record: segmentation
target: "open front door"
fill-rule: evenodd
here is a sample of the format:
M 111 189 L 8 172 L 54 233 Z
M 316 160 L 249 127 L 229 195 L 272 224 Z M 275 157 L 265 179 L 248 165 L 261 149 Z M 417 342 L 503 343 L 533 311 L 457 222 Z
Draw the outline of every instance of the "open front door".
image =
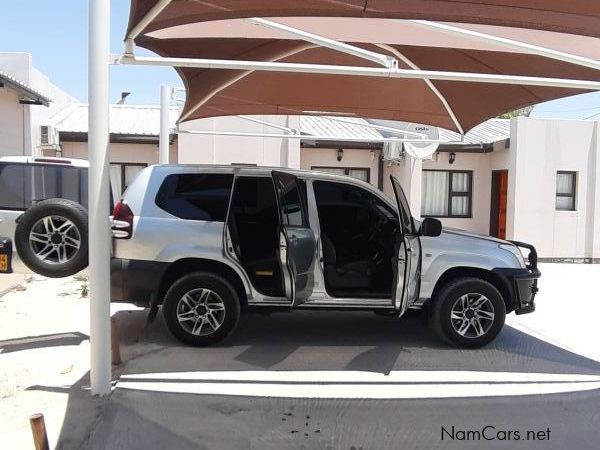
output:
M 407 200 L 400 184 L 396 177 L 390 175 L 391 180 L 398 206 L 399 214 L 399 219 L 402 235 L 397 244 L 397 263 L 395 281 L 395 290 L 393 294 L 393 303 L 400 316 L 404 314 L 409 305 L 418 299 L 420 287 L 421 247 L 419 237 L 415 227 Z
M 272 174 L 279 207 L 280 226 L 279 237 L 279 256 L 284 282 L 285 294 L 291 302 L 292 306 L 296 306 L 306 301 L 312 293 L 314 282 L 313 274 L 316 251 L 316 240 L 308 222 L 305 192 L 301 187 L 296 177 L 288 173 L 273 171 Z

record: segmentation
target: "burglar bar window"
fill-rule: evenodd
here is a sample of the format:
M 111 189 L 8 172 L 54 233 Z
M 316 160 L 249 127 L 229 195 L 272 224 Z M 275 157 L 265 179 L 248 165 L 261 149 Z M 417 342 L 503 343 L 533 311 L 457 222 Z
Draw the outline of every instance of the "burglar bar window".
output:
M 569 211 L 575 211 L 576 209 L 575 201 L 576 197 L 576 178 L 577 172 L 563 171 L 558 171 L 556 179 L 556 210 Z
M 422 192 L 421 215 L 425 217 L 445 217 L 468 218 L 472 217 L 471 209 L 472 197 L 472 171 L 423 170 L 422 177 Z

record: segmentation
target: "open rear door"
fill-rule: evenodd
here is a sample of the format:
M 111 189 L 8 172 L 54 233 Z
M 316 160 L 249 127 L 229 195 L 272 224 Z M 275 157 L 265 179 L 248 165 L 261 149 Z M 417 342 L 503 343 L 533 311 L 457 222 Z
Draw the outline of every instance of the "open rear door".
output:
M 285 294 L 291 302 L 292 306 L 296 306 L 306 301 L 312 293 L 314 282 L 314 276 L 313 272 L 316 252 L 316 240 L 308 222 L 305 192 L 300 186 L 297 177 L 285 172 L 273 171 L 272 175 L 279 206 L 280 227 L 279 238 L 279 255 L 285 287 Z
M 420 283 L 421 249 L 419 237 L 414 225 L 407 199 L 397 178 L 391 175 L 390 176 L 398 206 L 399 214 L 399 219 L 402 235 L 397 245 L 397 263 L 395 281 L 395 291 L 393 297 L 394 306 L 400 316 L 404 314 L 409 305 L 418 299 L 420 287 Z

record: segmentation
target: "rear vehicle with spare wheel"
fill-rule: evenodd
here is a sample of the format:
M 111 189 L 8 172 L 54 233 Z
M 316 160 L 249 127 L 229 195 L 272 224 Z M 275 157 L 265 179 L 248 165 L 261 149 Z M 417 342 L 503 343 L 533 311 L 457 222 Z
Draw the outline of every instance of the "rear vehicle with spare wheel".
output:
M 0 161 L 0 240 L 10 242 L 11 251 L 0 256 L 0 273 L 17 272 L 32 272 L 51 277 L 62 277 L 76 274 L 88 266 L 87 168 L 87 161 L 61 158 L 4 157 Z
M 149 167 L 140 174 L 115 207 L 113 224 L 112 299 L 150 307 L 153 315 L 160 306 L 169 330 L 180 340 L 191 345 L 208 345 L 222 340 L 234 330 L 242 311 L 258 308 L 268 311 L 305 309 L 357 311 L 371 310 L 384 315 L 403 316 L 409 310 L 424 310 L 434 331 L 444 340 L 462 348 L 479 347 L 492 341 L 503 327 L 506 313 L 532 313 L 539 275 L 534 246 L 444 228 L 437 219 L 427 218 L 420 222 L 413 218 L 399 181 L 391 177 L 396 199 L 391 199 L 369 184 L 346 176 L 307 171 L 251 167 L 174 165 Z

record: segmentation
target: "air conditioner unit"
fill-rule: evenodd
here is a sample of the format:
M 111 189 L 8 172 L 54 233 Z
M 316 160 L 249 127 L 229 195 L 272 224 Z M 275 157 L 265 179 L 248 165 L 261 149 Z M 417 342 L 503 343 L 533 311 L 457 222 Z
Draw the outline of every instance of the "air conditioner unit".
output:
M 59 145 L 59 137 L 58 130 L 52 126 L 44 125 L 40 127 L 41 146 L 46 147 L 54 147 Z
M 398 142 L 385 142 L 383 146 L 383 159 L 386 161 L 397 161 L 401 160 L 404 156 L 403 148 L 402 147 L 402 143 Z

